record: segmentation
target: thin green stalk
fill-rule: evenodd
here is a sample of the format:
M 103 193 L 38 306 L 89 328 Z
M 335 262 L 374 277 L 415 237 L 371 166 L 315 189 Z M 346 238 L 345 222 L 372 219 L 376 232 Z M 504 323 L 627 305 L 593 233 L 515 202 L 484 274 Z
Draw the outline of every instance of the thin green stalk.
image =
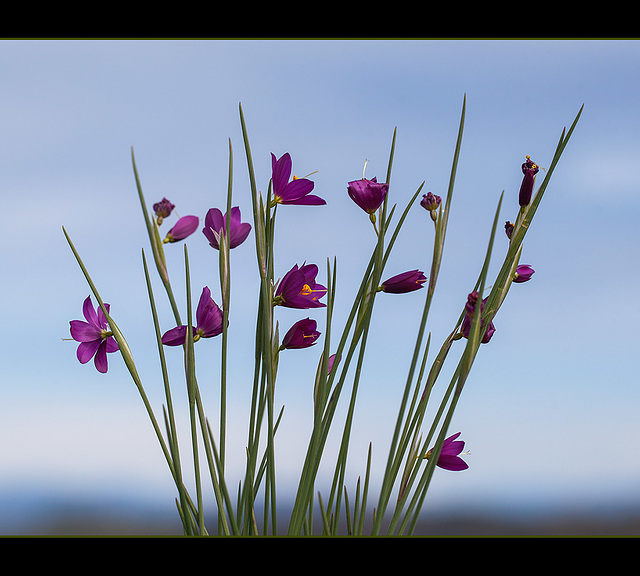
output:
M 229 235 L 233 176 L 233 157 L 231 141 L 229 138 L 229 159 L 226 216 L 226 226 L 227 234 L 221 235 L 219 247 L 220 280 L 223 310 L 222 339 L 221 346 L 222 350 L 221 354 L 220 413 L 220 431 L 219 448 L 221 468 L 224 471 L 226 450 L 226 422 L 227 400 L 227 369 L 228 347 L 228 325 L 230 301 L 230 248 Z
M 202 493 L 196 420 L 196 392 L 197 386 L 195 366 L 194 341 L 193 331 L 191 293 L 189 266 L 187 246 L 184 246 L 185 262 L 187 313 L 187 326 L 185 352 L 185 369 L 187 385 L 192 446 L 197 503 L 198 509 L 197 513 L 198 525 L 201 534 L 205 533 Z
M 65 228 L 63 226 L 62 230 L 73 253 L 94 296 L 98 302 L 109 325 L 115 339 L 118 344 L 122 357 L 138 391 L 142 400 L 165 458 L 175 482 L 178 487 L 181 486 L 181 481 L 176 472 L 171 453 L 166 444 L 159 425 L 147 396 L 144 390 L 141 379 L 137 371 L 130 348 L 118 326 L 108 312 L 100 295 L 83 262 L 78 253 Z
M 466 94 L 463 103 L 447 193 L 444 208 L 441 204 L 436 225 L 436 233 L 434 241 L 434 250 L 426 299 L 406 382 L 405 389 L 392 439 L 377 508 L 376 520 L 373 526 L 373 533 L 377 534 L 380 529 L 394 484 L 399 470 L 402 453 L 395 455 L 402 426 L 406 404 L 408 399 L 422 341 L 440 267 L 443 251 L 447 225 L 450 212 L 457 169 L 461 148 L 466 110 Z M 406 449 L 406 443 L 401 449 Z
M 134 175 L 140 203 L 152 250 L 157 269 L 166 291 L 177 325 L 182 325 L 179 313 L 170 282 L 162 242 L 160 238 L 156 221 L 150 218 L 148 212 L 138 173 L 132 148 L 131 152 Z
M 173 461 L 178 479 L 177 483 L 178 487 L 180 505 L 183 511 L 184 517 L 187 517 L 187 497 L 182 480 L 182 473 L 179 452 L 177 430 L 175 422 L 175 418 L 166 361 L 155 301 L 145 254 L 143 248 L 142 255 L 144 272 L 149 298 L 160 361 L 168 412 L 167 417 L 167 435 L 170 443 Z

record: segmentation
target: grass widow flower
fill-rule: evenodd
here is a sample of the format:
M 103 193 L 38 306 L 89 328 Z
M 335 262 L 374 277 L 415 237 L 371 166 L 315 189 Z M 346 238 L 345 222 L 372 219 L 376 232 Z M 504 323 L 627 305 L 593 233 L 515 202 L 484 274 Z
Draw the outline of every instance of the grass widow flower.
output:
M 534 185 L 535 177 L 539 170 L 539 166 L 532 162 L 529 155 L 527 154 L 525 163 L 521 166 L 523 174 L 524 174 L 519 193 L 519 202 L 520 206 L 527 206 L 530 202 Z
M 531 266 L 527 265 L 519 265 L 516 270 L 514 277 L 513 282 L 518 283 L 522 283 L 527 281 L 531 278 L 535 271 Z
M 196 216 L 183 216 L 176 223 L 169 231 L 163 241 L 165 243 L 172 243 L 183 239 L 189 236 L 197 229 L 199 222 L 199 218 Z
M 468 299 L 465 305 L 465 316 L 462 322 L 461 329 L 462 334 L 465 338 L 469 337 L 470 330 L 477 302 L 479 296 L 477 290 L 468 295 Z M 483 336 L 482 343 L 488 343 L 495 332 L 495 327 L 492 321 Z M 485 322 L 482 318 L 480 332 L 484 331 Z M 484 300 L 481 303 L 481 313 L 484 306 Z
M 505 228 L 505 233 L 510 240 L 511 238 L 515 227 L 514 224 L 509 221 L 507 221 L 506 220 L 504 230 Z
M 327 204 L 325 200 L 317 196 L 310 194 L 314 187 L 314 183 L 310 180 L 306 178 L 298 178 L 294 175 L 291 181 L 292 161 L 289 153 L 285 153 L 278 160 L 272 152 L 272 188 L 273 204 L 318 205 L 322 205 Z
M 427 210 L 430 214 L 431 219 L 435 222 L 437 219 L 437 210 L 441 203 L 441 197 L 433 194 L 432 192 L 428 192 L 427 194 L 423 195 L 420 205 Z
M 274 305 L 279 305 L 290 308 L 305 309 L 312 308 L 325 307 L 326 305 L 318 301 L 326 294 L 327 289 L 315 281 L 318 271 L 317 265 L 313 264 L 303 265 L 300 269 L 296 263 L 292 269 L 287 272 L 278 285 L 274 298 Z
M 314 345 L 320 334 L 317 330 L 317 324 L 315 320 L 307 318 L 297 322 L 288 330 L 283 339 L 280 349 L 297 349 L 306 348 Z
M 383 282 L 379 289 L 384 292 L 397 294 L 411 292 L 422 288 L 427 279 L 421 270 L 412 270 L 394 276 Z
M 222 311 L 210 296 L 210 291 L 208 287 L 204 287 L 198 305 L 196 312 L 196 326 L 192 326 L 194 342 L 202 338 L 210 338 L 218 335 L 222 332 L 223 324 L 223 318 Z M 162 336 L 162 344 L 169 346 L 179 346 L 184 344 L 186 339 L 187 329 L 187 325 L 182 325 L 169 330 Z
M 106 373 L 108 369 L 107 354 L 118 351 L 119 347 L 113 336 L 101 307 L 99 305 L 95 311 L 88 296 L 83 303 L 83 315 L 87 321 L 75 320 L 70 321 L 70 331 L 72 338 L 80 343 L 77 349 L 77 358 L 83 365 L 93 358 L 97 370 L 102 373 Z M 111 306 L 105 302 L 105 307 L 108 313 Z
M 444 440 L 440 454 L 435 466 L 452 471 L 459 471 L 467 469 L 469 466 L 459 455 L 463 450 L 465 445 L 464 441 L 456 440 L 460 435 L 460 431 Z M 423 458 L 429 459 L 433 451 L 432 447 Z
M 389 189 L 389 183 L 378 183 L 376 176 L 369 180 L 363 177 L 362 179 L 349 182 L 347 190 L 350 197 L 359 207 L 369 214 L 371 218 L 384 201 Z
M 207 213 L 205 217 L 205 226 L 202 231 L 212 247 L 219 250 L 219 242 L 220 236 L 225 234 L 226 230 L 227 217 L 218 208 L 212 208 Z M 251 229 L 251 224 L 241 222 L 241 215 L 239 207 L 234 207 L 230 209 L 229 222 L 229 248 L 235 248 L 245 241 Z
M 170 201 L 163 197 L 162 201 L 154 204 L 153 207 L 156 217 L 158 225 L 162 225 L 163 219 L 169 216 L 175 207 Z

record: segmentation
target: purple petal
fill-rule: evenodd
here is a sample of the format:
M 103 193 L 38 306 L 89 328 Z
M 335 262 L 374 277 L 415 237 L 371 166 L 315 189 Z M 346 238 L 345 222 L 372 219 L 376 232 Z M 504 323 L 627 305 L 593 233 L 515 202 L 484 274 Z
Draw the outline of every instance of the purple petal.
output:
M 91 298 L 92 297 L 88 296 L 83 303 L 83 314 L 85 318 L 89 323 L 98 328 L 102 328 L 102 326 L 99 322 L 96 312 L 91 303 Z
M 230 248 L 234 248 L 238 246 L 244 242 L 248 236 L 251 230 L 251 225 L 247 223 L 241 223 L 236 227 L 231 229 L 230 238 Z
M 79 342 L 89 342 L 101 339 L 102 330 L 92 324 L 78 320 L 70 321 L 70 332 L 73 339 Z
M 169 242 L 173 242 L 184 239 L 193 233 L 197 228 L 199 224 L 199 219 L 197 216 L 190 215 L 180 218 L 167 234 L 166 238 Z
M 108 353 L 112 353 L 117 351 L 119 350 L 119 346 L 117 342 L 113 337 L 110 337 L 106 339 L 106 350 Z
M 98 304 L 97 309 L 97 314 L 98 320 L 100 327 L 104 329 L 108 329 L 109 325 L 107 320 L 101 308 Z M 110 313 L 110 306 L 108 303 L 104 303 L 105 308 L 108 314 Z
M 288 183 L 280 192 L 281 193 L 276 195 L 282 199 L 282 203 L 286 203 L 295 201 L 310 193 L 314 187 L 314 183 L 306 178 L 301 178 L 299 179 L 295 179 Z
M 196 325 L 200 325 L 206 318 L 207 313 L 209 308 L 212 301 L 209 288 L 205 286 L 202 291 L 198 304 L 196 312 Z
M 207 213 L 205 217 L 205 225 L 202 231 L 203 233 L 209 241 L 210 245 L 216 249 L 220 249 L 217 236 L 223 228 L 223 224 L 224 222 L 222 212 L 216 208 L 212 208 Z
M 212 337 L 222 333 L 222 311 L 210 296 L 210 290 L 205 286 L 201 295 L 196 313 L 197 327 L 197 331 L 201 333 L 203 337 Z
M 83 342 L 78 345 L 77 352 L 77 359 L 83 364 L 87 363 L 96 353 L 101 343 L 101 340 L 95 340 L 91 341 Z
M 184 344 L 186 340 L 186 336 L 187 326 L 178 326 L 174 328 L 167 331 L 162 337 L 162 344 L 170 346 L 180 346 Z
M 326 201 L 318 196 L 312 195 L 308 195 L 301 198 L 295 200 L 289 201 L 283 201 L 282 204 L 297 205 L 326 205 Z
M 288 184 L 292 168 L 292 161 L 289 153 L 285 153 L 280 159 L 276 159 L 275 155 L 272 152 L 272 172 L 273 192 L 274 196 L 280 197 L 282 191 L 287 184 Z
M 458 471 L 466 469 L 470 466 L 463 460 L 457 456 L 449 455 L 441 455 L 438 459 L 437 465 L 441 468 L 453 471 Z
M 108 369 L 107 352 L 107 347 L 106 342 L 102 342 L 99 346 L 94 358 L 94 364 L 97 370 L 102 373 L 106 373 Z

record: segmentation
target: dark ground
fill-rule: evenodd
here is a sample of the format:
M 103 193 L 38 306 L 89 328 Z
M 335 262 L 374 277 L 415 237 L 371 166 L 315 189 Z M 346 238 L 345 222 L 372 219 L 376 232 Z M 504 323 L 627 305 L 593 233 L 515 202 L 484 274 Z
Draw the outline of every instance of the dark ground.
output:
M 627 511 L 579 511 L 530 515 L 507 514 L 488 511 L 471 513 L 437 514 L 424 518 L 415 532 L 415 536 L 498 536 L 506 537 L 529 536 L 567 536 L 584 537 L 607 536 L 631 537 L 640 536 L 640 510 L 634 508 Z M 29 518 L 0 519 L 0 536 L 182 536 L 182 529 L 176 514 L 160 513 L 145 509 L 134 510 L 117 507 L 102 509 L 89 505 L 57 503 L 31 513 Z

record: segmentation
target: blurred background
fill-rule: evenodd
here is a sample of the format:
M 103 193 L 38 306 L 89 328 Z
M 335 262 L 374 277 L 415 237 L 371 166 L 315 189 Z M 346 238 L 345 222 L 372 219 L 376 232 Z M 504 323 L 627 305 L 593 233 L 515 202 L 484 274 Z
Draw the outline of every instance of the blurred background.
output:
M 118 354 L 110 355 L 107 375 L 76 361 L 76 343 L 69 340 L 69 320 L 82 318 L 82 301 L 91 293 L 61 231 L 67 230 L 130 345 L 148 395 L 160 419 L 164 399 L 140 252 L 150 253 L 132 172 L 132 147 L 148 206 L 167 196 L 180 216 L 225 207 L 230 143 L 233 150 L 234 205 L 251 221 L 249 186 L 238 111 L 240 102 L 246 118 L 259 188 L 265 192 L 271 173 L 271 154 L 291 153 L 296 176 L 314 173 L 315 193 L 328 200 L 323 207 L 283 206 L 278 212 L 276 274 L 282 276 L 294 264 L 317 263 L 323 283 L 326 259 L 338 261 L 337 324 L 345 318 L 375 240 L 368 218 L 346 195 L 347 182 L 363 176 L 384 180 L 394 128 L 398 132 L 389 200 L 402 209 L 419 186 L 445 197 L 463 100 L 467 99 L 466 121 L 442 270 L 428 327 L 435 351 L 454 323 L 479 272 L 500 193 L 506 191 L 500 221 L 514 220 L 525 155 L 548 167 L 563 127 L 569 126 L 584 103 L 583 115 L 557 168 L 525 242 L 522 260 L 537 270 L 529 283 L 515 285 L 495 321 L 497 330 L 490 344 L 482 347 L 451 426 L 466 441 L 468 471 L 437 471 L 424 510 L 423 534 L 637 534 L 640 517 L 639 405 L 638 298 L 639 201 L 637 167 L 640 150 L 640 43 L 630 40 L 4 40 L 0 43 L 0 189 L 3 221 L 0 351 L 0 534 L 181 534 L 170 475 L 139 396 Z M 365 469 L 367 448 L 372 442 L 374 472 L 383 469 L 423 303 L 424 291 L 379 297 L 360 392 L 346 483 L 351 494 Z M 242 471 L 251 383 L 257 278 L 253 236 L 232 252 L 232 282 L 228 462 L 232 486 Z M 281 500 L 284 507 L 295 485 L 308 437 L 318 347 L 282 353 L 275 403 L 286 407 L 277 445 Z M 417 205 L 411 212 L 387 269 L 389 276 L 414 268 L 429 271 L 434 230 L 426 213 Z M 218 256 L 199 231 L 187 239 L 194 295 L 207 285 L 219 303 Z M 218 422 L 220 340 L 198 344 L 198 375 L 210 420 Z M 179 305 L 185 306 L 183 242 L 165 247 Z M 180 350 L 167 350 L 181 423 L 187 429 Z M 277 310 L 282 332 L 301 317 L 314 316 L 323 332 L 324 311 Z M 173 326 L 162 287 L 153 277 L 164 330 Z M 491 271 L 496 274 L 506 247 L 506 236 L 498 234 Z M 330 458 L 318 489 L 332 472 Z

